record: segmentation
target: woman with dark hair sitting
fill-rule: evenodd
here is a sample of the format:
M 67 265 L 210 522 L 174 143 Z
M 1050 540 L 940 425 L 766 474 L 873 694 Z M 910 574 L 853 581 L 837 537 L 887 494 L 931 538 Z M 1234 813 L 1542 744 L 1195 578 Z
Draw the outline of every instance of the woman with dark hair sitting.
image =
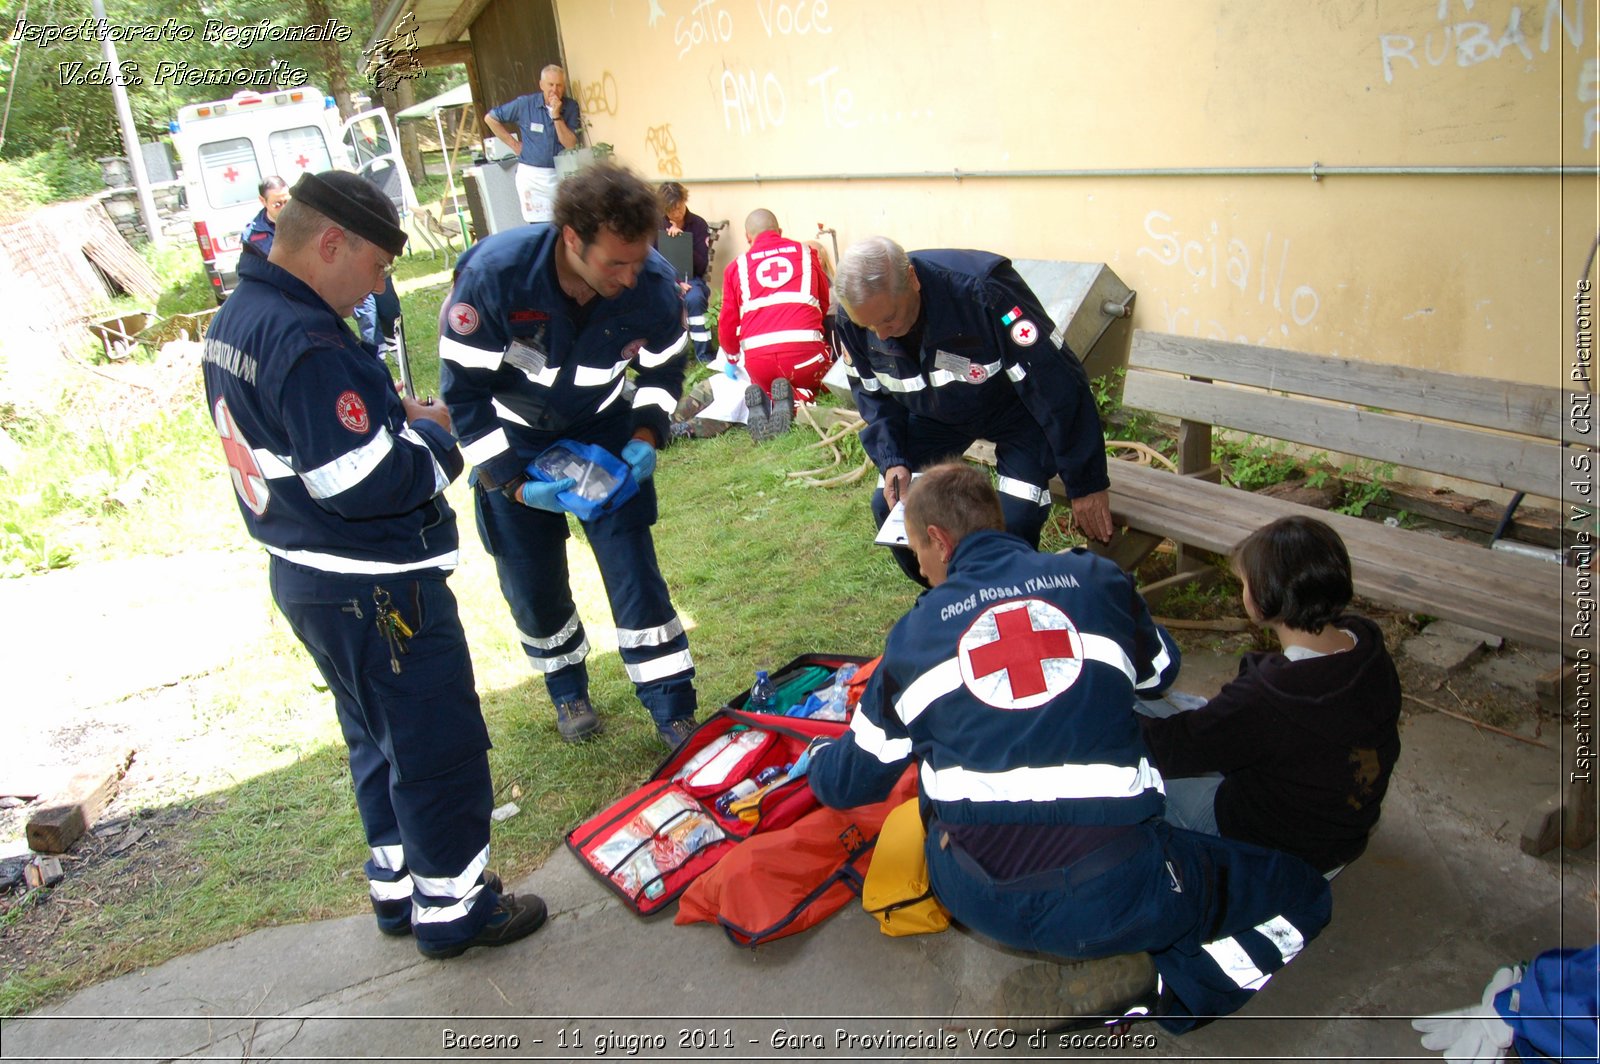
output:
M 1398 675 L 1376 623 L 1345 611 L 1353 594 L 1348 551 L 1336 532 L 1318 519 L 1297 516 L 1280 519 L 1256 531 L 1234 548 L 1232 559 L 1247 616 L 1276 633 L 1282 651 L 1246 654 L 1237 676 L 1212 700 L 1185 712 L 1164 703 L 1137 703 L 1146 740 L 1167 783 L 1167 820 L 1177 826 L 1272 847 L 1298 856 L 1328 874 L 1363 852 L 1400 749 L 1398 724 L 1401 696 Z

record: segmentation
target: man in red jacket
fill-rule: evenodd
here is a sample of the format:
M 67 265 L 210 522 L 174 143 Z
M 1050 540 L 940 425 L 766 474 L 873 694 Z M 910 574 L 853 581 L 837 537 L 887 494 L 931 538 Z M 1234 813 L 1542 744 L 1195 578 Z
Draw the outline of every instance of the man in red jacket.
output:
M 815 250 L 798 241 L 785 238 L 774 214 L 758 208 L 747 217 L 744 230 L 750 249 L 726 266 L 717 338 L 725 358 L 734 363 L 742 357 L 751 380 L 770 397 L 775 379 L 788 379 L 795 400 L 812 401 L 832 360 L 823 327 L 830 307 L 830 283 Z

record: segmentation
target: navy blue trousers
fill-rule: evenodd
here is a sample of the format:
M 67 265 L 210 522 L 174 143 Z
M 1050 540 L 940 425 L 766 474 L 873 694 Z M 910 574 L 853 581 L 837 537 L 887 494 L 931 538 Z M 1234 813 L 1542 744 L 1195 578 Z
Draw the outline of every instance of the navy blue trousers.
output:
M 1175 1034 L 1239 1009 L 1329 923 L 1332 902 L 1326 880 L 1297 857 L 1240 842 L 1177 829 L 1161 821 L 1149 821 L 1123 840 L 1066 867 L 999 882 L 954 846 L 941 848 L 937 824 L 930 829 L 928 848 L 930 879 L 935 896 L 965 925 L 1007 946 L 1069 958 L 1090 958 L 1140 951 L 1151 953 L 1164 986 L 1156 1020 Z
M 706 280 L 695 277 L 688 282 L 689 288 L 684 294 L 689 334 L 697 360 L 703 364 L 713 360 L 715 353 L 707 323 L 706 314 L 710 298 L 710 290 Z
M 642 703 L 658 723 L 693 717 L 697 706 L 688 641 L 657 562 L 651 530 L 658 513 L 654 484 L 647 479 L 636 496 L 613 513 L 582 524 L 606 588 L 624 667 Z M 542 674 L 553 703 L 588 696 L 588 639 L 571 594 L 566 548 L 569 535 L 568 515 L 535 509 L 507 499 L 501 492 L 474 491 L 478 529 L 485 548 L 495 560 L 500 585 L 532 668 Z M 593 440 L 619 454 L 624 440 Z
M 1037 548 L 1042 530 L 1049 515 L 1052 499 L 1048 485 L 1056 471 L 1054 458 L 1047 440 L 1031 418 L 1022 419 L 1027 423 L 986 427 L 982 433 L 911 414 L 907 434 L 907 457 L 913 472 L 947 459 L 958 458 L 979 438 L 995 443 L 999 494 L 1006 530 L 1024 539 Z M 895 560 L 910 578 L 927 586 L 913 551 L 900 547 L 892 547 Z M 890 512 L 880 483 L 872 497 L 872 511 L 879 528 Z
M 371 853 L 366 869 L 373 906 L 381 926 L 393 932 L 410 926 L 420 942 L 447 947 L 477 934 L 499 898 L 483 886 L 482 873 L 488 859 L 492 790 L 487 755 L 490 744 L 475 690 L 472 667 L 456 604 L 443 576 L 363 577 L 316 572 L 273 557 L 269 563 L 272 596 L 329 686 L 347 746 L 356 800 Z M 389 601 L 414 633 L 394 672 L 389 645 L 377 625 L 379 599 Z

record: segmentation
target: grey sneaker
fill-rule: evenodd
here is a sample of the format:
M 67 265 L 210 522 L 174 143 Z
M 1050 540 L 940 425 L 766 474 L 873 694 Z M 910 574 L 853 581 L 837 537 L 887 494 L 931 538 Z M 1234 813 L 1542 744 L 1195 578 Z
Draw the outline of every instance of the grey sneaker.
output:
M 576 742 L 595 734 L 601 730 L 601 722 L 588 699 L 586 697 L 555 704 L 558 731 L 565 742 Z
M 696 727 L 695 721 L 691 718 L 682 718 L 662 722 L 657 725 L 658 736 L 669 750 L 676 750 Z
M 1003 979 L 999 999 L 1007 1017 L 1029 1017 L 1028 1025 L 1053 1032 L 1120 1023 L 1151 1012 L 1157 988 L 1157 971 L 1149 954 L 1142 952 L 1060 963 L 1040 962 L 1018 969 Z

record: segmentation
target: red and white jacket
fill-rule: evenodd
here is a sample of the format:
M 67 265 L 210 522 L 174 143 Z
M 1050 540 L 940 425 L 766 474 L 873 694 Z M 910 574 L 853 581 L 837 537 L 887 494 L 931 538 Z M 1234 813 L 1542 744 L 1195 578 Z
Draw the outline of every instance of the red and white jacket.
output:
M 718 329 L 719 346 L 729 358 L 755 353 L 760 358 L 790 356 L 782 360 L 792 362 L 826 351 L 822 322 L 830 307 L 830 285 L 813 248 L 769 230 L 758 235 L 749 249 L 726 267 Z

